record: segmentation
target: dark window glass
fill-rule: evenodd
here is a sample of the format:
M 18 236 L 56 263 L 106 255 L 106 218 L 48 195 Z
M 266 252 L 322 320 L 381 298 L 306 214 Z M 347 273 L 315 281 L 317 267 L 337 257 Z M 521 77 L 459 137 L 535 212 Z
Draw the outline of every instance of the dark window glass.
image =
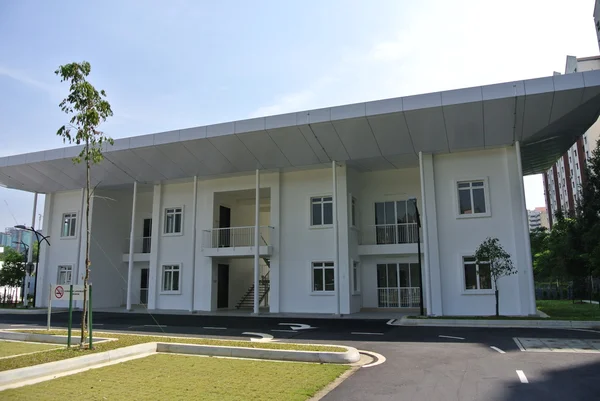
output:
M 398 283 L 397 266 L 396 264 L 389 264 L 387 265 L 388 281 L 388 287 L 398 287 Z
M 479 265 L 479 273 L 480 289 L 492 289 L 492 283 L 489 264 L 483 264 L 483 263 Z
M 410 264 L 410 286 L 413 287 L 419 287 L 420 285 L 420 275 L 419 266 L 420 265 L 412 263 L 414 264 Z
M 321 225 L 322 223 L 321 210 L 322 205 L 318 203 L 313 203 L 312 206 L 312 225 Z
M 477 213 L 486 213 L 485 198 L 484 189 L 482 188 L 480 189 L 473 189 L 473 196 L 474 212 Z
M 335 284 L 334 269 L 332 268 L 328 268 L 326 269 L 325 270 L 325 290 L 328 291 L 334 291 L 335 289 Z
M 410 287 L 409 272 L 409 265 L 407 264 L 403 263 L 399 264 L 399 269 L 400 287 Z
M 321 268 L 314 268 L 313 271 L 313 290 L 316 291 L 323 291 L 324 287 L 323 278 L 323 269 Z
M 476 290 L 477 288 L 477 280 L 476 265 L 474 264 L 466 264 L 464 265 L 465 271 L 465 288 L 468 290 Z
M 332 203 L 324 203 L 323 206 L 323 220 L 324 224 L 332 224 L 333 222 L 333 216 Z
M 379 288 L 383 288 L 387 287 L 387 265 L 385 264 L 378 264 L 377 267 L 377 285 Z
M 471 206 L 471 202 L 470 191 L 468 190 L 459 190 L 459 202 L 460 214 L 470 214 L 472 213 Z

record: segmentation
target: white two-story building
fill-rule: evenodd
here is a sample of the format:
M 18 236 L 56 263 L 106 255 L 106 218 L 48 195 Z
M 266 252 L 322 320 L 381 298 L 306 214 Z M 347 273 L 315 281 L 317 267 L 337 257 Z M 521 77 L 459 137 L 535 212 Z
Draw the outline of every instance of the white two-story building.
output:
M 473 263 L 474 250 L 487 237 L 497 237 L 510 254 L 519 273 L 499 280 L 501 314 L 528 315 L 536 312 L 523 175 L 544 172 L 598 117 L 600 106 L 600 71 L 586 72 L 327 108 L 120 139 L 105 149 L 105 160 L 92 169 L 95 191 L 91 208 L 91 280 L 94 290 L 94 307 L 132 309 L 141 304 L 152 310 L 213 311 L 238 308 L 263 312 L 349 314 L 365 310 L 398 311 L 419 308 L 422 288 L 425 311 L 431 315 L 485 315 L 494 313 L 494 289 L 488 266 Z M 84 272 L 85 238 L 85 167 L 71 163 L 80 150 L 79 146 L 0 158 L 0 185 L 46 195 L 43 232 L 51 237 L 51 246 L 42 248 L 39 268 L 37 306 L 47 305 L 50 283 L 81 283 Z M 418 228 L 416 207 L 423 226 Z

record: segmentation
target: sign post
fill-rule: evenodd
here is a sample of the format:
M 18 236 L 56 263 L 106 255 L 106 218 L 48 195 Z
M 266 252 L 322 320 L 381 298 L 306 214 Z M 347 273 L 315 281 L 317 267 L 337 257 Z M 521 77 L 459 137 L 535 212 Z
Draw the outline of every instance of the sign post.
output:
M 73 291 L 73 286 L 72 283 L 69 287 L 69 300 L 68 321 L 68 332 L 67 347 L 70 348 L 71 344 L 71 340 L 72 320 L 72 311 Z
M 92 286 L 91 283 L 88 287 L 88 315 L 89 323 L 88 321 L 89 333 L 89 350 L 93 349 L 93 334 L 92 336 L 93 331 L 92 327 L 93 323 L 92 312 Z
M 52 298 L 52 284 L 50 284 L 49 295 L 48 311 L 47 322 L 47 330 L 50 330 L 51 322 L 51 316 Z

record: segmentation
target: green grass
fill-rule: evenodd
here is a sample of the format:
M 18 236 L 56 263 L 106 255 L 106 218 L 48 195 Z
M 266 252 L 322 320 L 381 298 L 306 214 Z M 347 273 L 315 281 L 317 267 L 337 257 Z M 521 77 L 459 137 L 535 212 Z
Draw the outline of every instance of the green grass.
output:
M 45 351 L 59 348 L 61 346 L 53 344 L 51 345 L 43 344 L 22 342 L 4 341 L 0 340 L 0 357 L 4 357 L 28 353 L 36 352 L 41 351 Z
M 579 320 L 596 321 L 600 320 L 600 308 L 598 304 L 579 303 L 568 300 L 537 300 L 537 308 L 550 316 L 550 319 L 557 320 Z
M 306 400 L 347 370 L 349 366 L 339 365 L 242 360 L 161 354 L 151 356 L 52 380 L 12 390 L 7 390 L 1 393 L 3 400 L 34 400 L 47 399 L 51 393 L 53 399 L 107 400 L 148 400 L 152 399 L 173 400 L 213 400 L 217 401 L 240 400 Z
M 65 348 L 41 353 L 21 356 L 3 360 L 0 360 L 0 371 L 3 371 L 76 357 L 96 352 L 101 352 L 133 345 L 150 342 L 162 342 L 209 345 L 243 347 L 250 348 L 279 349 L 309 351 L 340 352 L 346 352 L 345 348 L 330 346 L 324 346 L 297 344 L 279 343 L 280 342 L 267 343 L 210 339 L 202 338 L 180 338 L 152 336 L 147 336 L 113 333 L 105 333 L 94 331 L 96 337 L 111 338 L 115 338 L 118 340 L 100 343 L 94 343 L 94 350 L 79 350 L 77 345 L 70 349 Z M 18 330 L 24 332 L 39 334 L 66 335 L 66 330 Z M 73 343 L 78 343 L 77 331 L 75 332 Z

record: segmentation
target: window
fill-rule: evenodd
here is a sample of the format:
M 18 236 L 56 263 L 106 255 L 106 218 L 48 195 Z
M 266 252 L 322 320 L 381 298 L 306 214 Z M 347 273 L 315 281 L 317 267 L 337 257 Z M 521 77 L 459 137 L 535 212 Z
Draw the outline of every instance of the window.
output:
M 58 266 L 57 283 L 57 284 L 62 285 L 68 285 L 72 284 L 72 266 L 70 265 L 60 265 L 62 266 Z
M 335 285 L 334 262 L 312 262 L 312 284 L 313 292 L 320 292 L 335 291 Z
M 180 265 L 162 265 L 162 292 L 180 292 Z
M 352 285 L 353 293 L 356 294 L 360 293 L 360 267 L 359 262 L 355 261 L 353 261 L 352 268 Z
M 489 264 L 485 263 L 477 264 L 475 257 L 470 256 L 468 257 L 463 257 L 464 274 L 465 282 L 465 290 L 469 291 L 476 290 L 492 290 L 492 282 L 490 268 Z
M 459 215 L 488 215 L 489 213 L 486 198 L 486 189 L 484 180 L 476 180 L 474 181 L 461 181 L 457 182 L 459 206 Z
M 169 208 L 165 209 L 165 215 L 164 234 L 178 234 L 182 233 L 182 216 L 183 212 L 181 207 L 177 207 L 175 208 Z
M 357 199 L 354 197 L 352 197 L 351 200 L 351 226 L 353 227 L 357 227 Z
M 63 238 L 76 237 L 76 231 L 77 213 L 67 213 L 63 214 L 61 236 Z
M 420 272 L 419 265 L 415 263 L 389 263 L 387 264 L 377 264 L 377 277 L 378 307 L 416 307 L 420 305 Z
M 376 244 L 393 244 L 416 243 L 417 235 L 416 211 L 414 202 L 405 200 L 401 201 L 375 202 L 375 208 Z
M 314 226 L 330 225 L 333 224 L 333 204 L 332 197 L 331 196 L 327 197 L 311 197 L 311 225 Z

